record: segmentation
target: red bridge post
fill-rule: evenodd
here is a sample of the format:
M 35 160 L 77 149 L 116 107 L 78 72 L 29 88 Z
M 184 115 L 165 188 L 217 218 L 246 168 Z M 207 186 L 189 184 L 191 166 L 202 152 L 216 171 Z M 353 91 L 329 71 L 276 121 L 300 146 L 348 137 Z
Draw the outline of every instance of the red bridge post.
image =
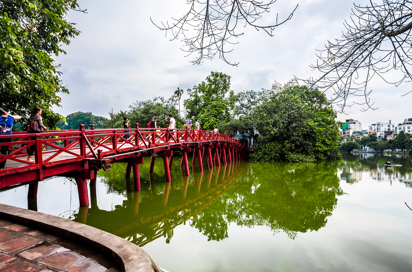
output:
M 184 173 L 186 176 L 190 176 L 190 171 L 188 163 L 187 152 L 186 147 L 184 151 L 183 149 L 183 154 L 181 166 L 182 167 L 186 168 L 184 169 Z M 195 152 L 194 153 L 195 155 Z
M 131 169 L 133 165 L 131 161 L 130 160 L 127 164 L 125 177 L 126 179 L 130 179 Z
M 139 131 L 138 133 L 139 128 L 139 124 L 137 123 L 135 123 L 135 131 L 136 129 L 135 136 L 135 143 L 136 147 L 139 147 Z
M 212 151 L 211 153 L 212 147 L 209 145 L 207 149 L 208 159 L 208 163 L 210 168 L 212 169 L 213 168 L 213 164 Z
M 89 200 L 88 195 L 87 182 L 84 178 L 78 177 L 77 176 L 76 181 L 78 189 L 79 198 L 80 206 L 89 206 Z
M 139 168 L 139 164 L 144 163 L 144 159 L 142 156 L 138 156 L 133 162 L 133 175 L 134 187 L 135 191 L 141 191 L 140 175 Z
M 154 169 L 155 161 L 155 157 L 153 156 L 151 156 L 150 166 L 149 169 L 149 173 L 153 173 Z
M 84 157 L 85 159 L 86 155 L 86 144 L 85 140 L 82 136 L 83 133 L 84 135 L 85 130 L 85 126 L 84 124 L 80 124 L 79 126 L 80 134 L 80 155 Z
M 170 169 L 168 161 L 168 157 L 166 154 L 162 156 L 163 160 L 165 173 L 166 181 L 166 182 L 170 182 L 171 180 L 171 176 Z

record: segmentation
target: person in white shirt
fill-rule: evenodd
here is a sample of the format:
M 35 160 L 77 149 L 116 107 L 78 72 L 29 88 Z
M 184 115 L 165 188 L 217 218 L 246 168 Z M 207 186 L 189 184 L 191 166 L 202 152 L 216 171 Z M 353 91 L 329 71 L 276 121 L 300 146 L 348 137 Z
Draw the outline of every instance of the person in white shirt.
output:
M 200 130 L 200 124 L 196 118 L 195 121 L 195 130 Z
M 217 133 L 220 131 L 215 127 L 214 132 Z
M 169 129 L 175 129 L 176 127 L 176 122 L 174 118 L 173 118 L 171 114 L 169 114 L 170 123 L 169 125 Z

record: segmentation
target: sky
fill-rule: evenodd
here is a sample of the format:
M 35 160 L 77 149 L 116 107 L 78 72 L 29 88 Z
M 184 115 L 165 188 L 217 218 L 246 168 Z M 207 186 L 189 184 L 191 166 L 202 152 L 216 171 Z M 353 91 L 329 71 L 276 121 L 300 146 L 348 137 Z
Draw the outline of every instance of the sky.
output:
M 150 18 L 157 23 L 168 21 L 172 17 L 178 17 L 184 14 L 188 8 L 185 0 L 176 0 L 138 1 L 134 0 L 112 1 L 103 0 L 95 1 L 78 0 L 80 7 L 87 10 L 86 14 L 75 11 L 68 12 L 68 21 L 75 23 L 81 34 L 72 40 L 70 44 L 63 47 L 67 54 L 56 57 L 56 63 L 61 65 L 63 84 L 68 87 L 70 94 L 63 94 L 61 107 L 55 107 L 56 111 L 65 116 L 76 111 L 91 112 L 95 115 L 108 117 L 111 111 L 127 110 L 133 102 L 151 99 L 157 96 L 170 97 L 178 87 L 185 90 L 198 84 L 208 76 L 211 71 L 222 72 L 231 76 L 231 89 L 235 91 L 270 89 L 274 82 L 286 83 L 295 76 L 304 79 L 319 75 L 316 71 L 312 71 L 309 65 L 316 62 L 316 50 L 322 49 L 328 40 L 339 38 L 343 29 L 343 21 L 349 18 L 353 2 L 345 0 L 279 0 L 273 5 L 270 13 L 265 15 L 258 23 L 265 25 L 273 23 L 278 13 L 279 19 L 286 18 L 296 5 L 299 5 L 292 19 L 276 29 L 273 37 L 242 24 L 238 30 L 245 34 L 236 40 L 237 44 L 227 48 L 234 50 L 226 56 L 230 61 L 239 62 L 238 68 L 227 64 L 217 56 L 212 61 L 206 60 L 201 66 L 190 64 L 195 56 L 187 56 L 181 49 L 183 44 L 181 40 L 170 41 L 171 36 L 158 29 L 151 23 Z M 396 87 L 376 78 L 370 84 L 372 91 L 371 100 L 377 110 L 363 111 L 361 106 L 355 106 L 345 109 L 345 114 L 338 114 L 338 120 L 343 121 L 350 118 L 359 120 L 365 130 L 370 123 L 391 120 L 397 124 L 407 118 L 412 118 L 410 107 L 412 100 L 412 93 L 406 96 L 401 96 L 411 90 L 411 84 L 407 83 Z M 367 4 L 369 0 L 356 0 L 355 4 Z M 357 97 L 355 101 L 362 102 Z

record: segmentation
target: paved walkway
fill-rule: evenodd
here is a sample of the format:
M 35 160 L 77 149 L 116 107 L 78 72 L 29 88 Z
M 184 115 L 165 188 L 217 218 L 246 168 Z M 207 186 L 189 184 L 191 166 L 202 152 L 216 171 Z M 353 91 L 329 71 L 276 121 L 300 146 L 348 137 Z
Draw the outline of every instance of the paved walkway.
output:
M 62 238 L 56 237 L 25 226 L 0 219 L 0 272 L 52 272 L 60 271 L 75 272 L 79 271 L 90 272 L 117 272 L 119 271 L 114 264 L 102 256 L 89 249 L 82 247 Z

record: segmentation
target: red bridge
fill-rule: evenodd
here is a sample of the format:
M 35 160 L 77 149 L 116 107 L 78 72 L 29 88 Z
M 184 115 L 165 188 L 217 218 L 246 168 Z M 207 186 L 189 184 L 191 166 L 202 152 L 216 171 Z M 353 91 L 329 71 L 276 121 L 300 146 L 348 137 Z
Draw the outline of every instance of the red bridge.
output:
M 16 132 L 12 135 L 0 136 L 0 138 L 11 138 L 13 142 L 0 142 L 0 147 L 9 145 L 9 155 L 0 155 L 0 162 L 7 160 L 5 168 L 0 171 L 0 189 L 25 183 L 32 182 L 29 186 L 29 197 L 37 197 L 38 182 L 45 178 L 60 175 L 74 177 L 77 184 L 81 206 L 89 206 L 87 179 L 90 179 L 90 184 L 94 185 L 96 181 L 96 172 L 102 168 L 106 170 L 111 168 L 110 163 L 117 162 L 127 162 L 126 178 L 130 178 L 131 170 L 133 169 L 134 190 L 141 191 L 140 183 L 139 164 L 144 163 L 144 157 L 151 157 L 149 173 L 152 173 L 156 156 L 163 159 L 166 181 L 171 182 L 170 170 L 174 155 L 174 151 L 182 152 L 181 166 L 185 175 L 190 176 L 187 152 L 193 152 L 192 166 L 197 159 L 200 171 L 203 171 L 203 160 L 206 155 L 208 167 L 213 168 L 214 163 L 219 166 L 226 163 L 243 159 L 245 154 L 249 149 L 232 137 L 210 131 L 178 129 L 162 129 L 140 128 L 137 123 L 133 129 L 94 129 L 93 124 L 91 129 L 86 129 L 81 124 L 79 130 L 55 131 L 48 131 L 36 134 L 24 132 Z M 27 161 L 27 150 L 34 145 L 35 147 L 34 162 Z

